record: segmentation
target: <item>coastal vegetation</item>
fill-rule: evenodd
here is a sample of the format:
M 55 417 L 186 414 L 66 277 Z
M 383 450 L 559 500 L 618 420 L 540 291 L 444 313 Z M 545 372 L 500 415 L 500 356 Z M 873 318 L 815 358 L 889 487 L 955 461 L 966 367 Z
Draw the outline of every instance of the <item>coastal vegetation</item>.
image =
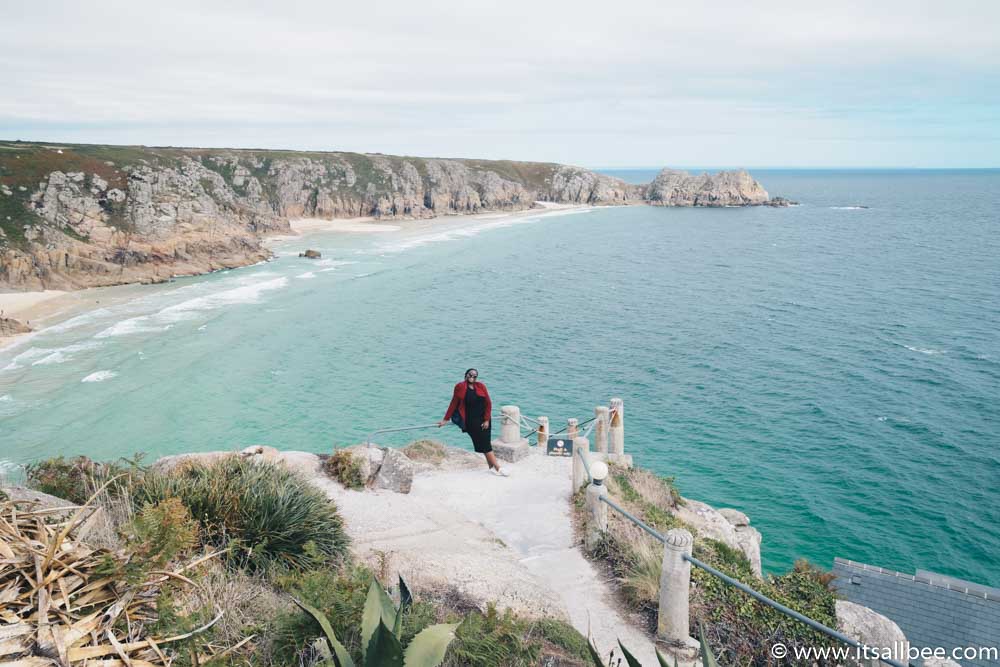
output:
M 339 482 L 346 488 L 359 489 L 364 487 L 365 481 L 361 461 L 349 451 L 341 449 L 333 452 L 324 462 L 324 470 L 331 477 Z
M 454 588 L 410 592 L 403 581 L 387 590 L 380 583 L 387 575 L 353 559 L 336 505 L 283 465 L 231 456 L 214 461 L 145 466 L 138 459 L 101 463 L 85 457 L 48 459 L 29 466 L 26 481 L 44 494 L 65 494 L 48 499 L 54 509 L 40 509 L 39 494 L 12 493 L 0 509 L 3 516 L 19 516 L 35 532 L 22 541 L 5 531 L 0 537 L 0 552 L 23 545 L 24 576 L 34 578 L 34 549 L 45 551 L 63 535 L 50 584 L 54 601 L 52 615 L 68 623 L 68 634 L 50 650 L 27 641 L 13 648 L 7 659 L 31 659 L 32 665 L 57 664 L 63 647 L 68 655 L 103 656 L 136 666 L 230 664 L 290 667 L 323 663 L 339 664 L 328 629 L 355 665 L 396 665 L 390 661 L 365 662 L 371 649 L 373 599 L 390 637 L 380 630 L 376 645 L 427 656 L 429 661 L 406 661 L 414 666 L 440 664 L 446 667 L 557 664 L 571 667 L 593 664 L 586 639 L 569 624 L 558 619 L 530 619 L 471 600 Z M 15 606 L 0 595 L 0 616 L 11 622 L 15 613 L 27 632 L 35 632 L 41 599 L 34 595 Z M 81 557 L 68 569 L 61 568 L 67 556 L 60 548 Z M 100 637 L 72 630 L 88 628 L 96 617 Z M 65 509 L 70 496 L 81 509 Z
M 836 628 L 835 595 L 831 587 L 832 575 L 800 560 L 786 573 L 758 578 L 745 553 L 725 542 L 706 536 L 678 515 L 685 502 L 677 489 L 673 478 L 660 476 L 640 468 L 628 468 L 612 464 L 606 481 L 610 498 L 660 532 L 676 528 L 686 528 L 695 538 L 693 555 L 709 565 L 757 589 L 765 595 L 826 625 Z M 779 641 L 789 647 L 833 645 L 833 640 L 770 608 L 697 568 L 692 568 L 691 609 L 691 627 L 701 627 L 705 640 L 723 664 L 765 666 L 773 663 L 766 648 Z M 609 511 L 608 531 L 589 556 L 607 568 L 617 582 L 620 595 L 627 605 L 642 612 L 650 632 L 655 632 L 663 547 L 661 543 L 613 511 Z M 573 497 L 578 524 L 583 522 L 583 491 Z

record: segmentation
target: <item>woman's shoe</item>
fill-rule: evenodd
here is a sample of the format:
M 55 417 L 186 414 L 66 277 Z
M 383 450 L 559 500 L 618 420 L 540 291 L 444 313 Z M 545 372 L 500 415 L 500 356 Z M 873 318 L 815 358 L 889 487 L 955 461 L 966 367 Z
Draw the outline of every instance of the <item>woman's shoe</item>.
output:
M 497 476 L 509 477 L 510 476 L 508 472 L 504 469 L 498 468 L 493 468 L 492 473 Z

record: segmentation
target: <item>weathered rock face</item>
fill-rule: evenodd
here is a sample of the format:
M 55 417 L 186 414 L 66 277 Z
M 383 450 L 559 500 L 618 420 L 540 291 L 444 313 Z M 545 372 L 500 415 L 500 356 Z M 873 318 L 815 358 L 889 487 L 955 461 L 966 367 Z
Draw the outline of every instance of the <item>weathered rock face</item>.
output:
M 695 529 L 698 535 L 720 541 L 735 549 L 742 551 L 749 561 L 757 577 L 762 577 L 761 554 L 761 533 L 749 525 L 749 520 L 745 514 L 737 510 L 727 508 L 718 510 L 700 501 L 685 498 L 683 503 L 675 511 L 676 516 Z
M 366 488 L 385 489 L 405 494 L 410 492 L 412 485 L 414 473 L 418 470 L 418 466 L 401 451 L 386 447 L 359 445 L 355 445 L 343 449 L 351 454 L 360 465 L 360 473 Z
M 496 210 L 511 211 L 535 207 L 538 200 L 575 204 L 614 205 L 644 202 L 675 206 L 779 205 L 746 172 L 723 172 L 714 176 L 693 176 L 665 169 L 650 186 L 639 186 L 581 168 L 548 163 L 410 158 L 380 155 L 89 146 L 64 146 L 0 141 L 0 287 L 23 289 L 66 289 L 136 282 L 159 282 L 176 275 L 198 273 L 256 263 L 271 255 L 261 243 L 265 235 L 290 231 L 288 220 L 300 217 L 331 218 L 354 217 L 422 218 Z
M 684 171 L 669 169 L 663 169 L 646 189 L 645 198 L 651 205 L 672 206 L 700 206 L 713 207 L 766 205 L 771 202 L 767 191 L 745 171 L 723 171 L 713 175 L 706 174 L 692 175 Z M 775 199 L 775 205 L 788 205 L 787 200 Z
M 839 629 L 843 633 L 868 646 L 881 649 L 891 649 L 896 653 L 892 656 L 897 662 L 907 663 L 908 641 L 905 635 L 895 622 L 869 608 L 844 600 L 836 600 L 835 608 Z
M 0 316 L 0 338 L 30 332 L 31 328 L 24 323 L 16 319 L 4 317 Z
M 761 549 L 762 535 L 756 528 L 752 527 L 746 514 L 738 510 L 727 508 L 723 508 L 718 510 L 721 515 L 734 527 L 736 542 L 739 548 L 747 557 L 754 572 L 758 577 L 762 577 Z

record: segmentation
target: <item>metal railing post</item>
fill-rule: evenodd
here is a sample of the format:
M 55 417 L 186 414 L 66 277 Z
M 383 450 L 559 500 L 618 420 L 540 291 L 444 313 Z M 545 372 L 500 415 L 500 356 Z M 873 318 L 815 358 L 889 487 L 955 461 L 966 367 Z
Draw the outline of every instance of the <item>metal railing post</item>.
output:
M 589 439 L 579 437 L 573 440 L 573 446 L 572 486 L 571 493 L 575 493 L 591 480 L 588 472 L 585 468 L 587 462 L 584 457 L 589 455 Z

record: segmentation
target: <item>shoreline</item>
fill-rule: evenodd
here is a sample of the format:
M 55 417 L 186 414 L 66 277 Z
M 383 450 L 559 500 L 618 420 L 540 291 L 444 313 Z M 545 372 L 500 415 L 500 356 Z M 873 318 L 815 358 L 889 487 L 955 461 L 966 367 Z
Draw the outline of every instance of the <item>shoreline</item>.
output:
M 70 291 L 50 290 L 15 292 L 0 292 L 0 309 L 4 314 L 31 326 L 32 331 L 0 338 L 0 351 L 4 351 L 69 318 L 89 312 L 107 304 L 134 298 L 135 294 L 120 294 L 125 290 L 133 290 L 148 283 L 135 282 L 126 284 L 84 288 Z M 500 219 L 524 217 L 556 211 L 594 208 L 589 205 L 537 201 L 535 207 L 514 211 L 487 211 L 470 214 L 449 214 L 431 217 L 400 220 L 400 224 L 384 223 L 373 217 L 338 218 L 330 219 L 300 218 L 288 220 L 294 234 L 274 234 L 262 238 L 262 245 L 273 253 L 272 244 L 288 241 L 302 240 L 315 234 L 380 233 L 427 230 L 450 223 L 472 223 L 486 219 Z M 177 275 L 176 278 L 209 275 L 211 271 L 201 273 Z M 255 262 L 231 270 L 246 268 L 261 263 Z

